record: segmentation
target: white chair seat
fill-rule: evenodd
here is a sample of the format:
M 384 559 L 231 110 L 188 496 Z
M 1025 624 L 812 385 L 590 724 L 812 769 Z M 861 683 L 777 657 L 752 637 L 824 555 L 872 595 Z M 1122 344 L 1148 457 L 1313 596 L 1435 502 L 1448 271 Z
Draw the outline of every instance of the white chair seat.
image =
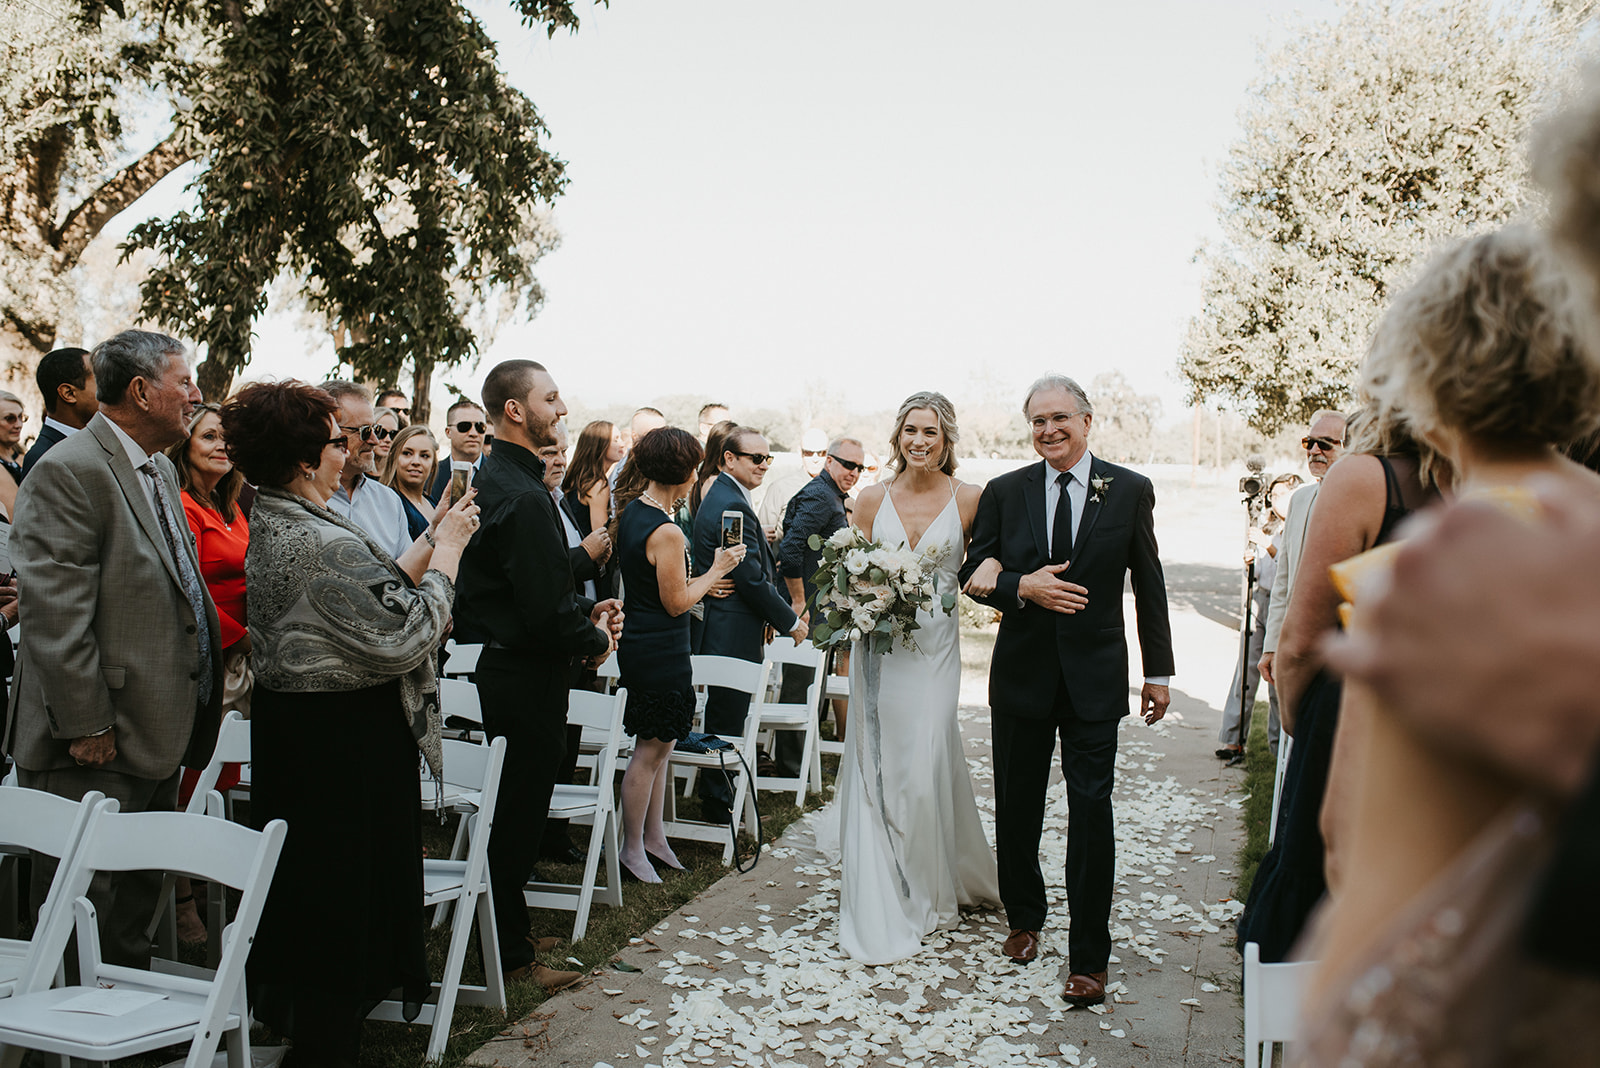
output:
M 558 784 L 554 789 L 548 815 L 553 818 L 568 819 L 578 816 L 593 814 L 599 805 L 599 787 L 578 785 Z
M 467 862 L 462 861 L 426 859 L 424 863 L 424 887 L 425 905 L 432 906 L 444 900 L 451 900 L 459 896 L 465 885 Z
M 60 1006 L 82 995 L 97 992 L 92 988 L 69 986 L 11 997 L 0 1001 L 0 1036 L 28 1036 L 27 1047 L 55 1053 L 81 1054 L 84 1046 L 92 1047 L 107 1061 L 189 1041 L 204 1014 L 207 998 L 204 994 L 158 989 L 164 1000 L 125 1016 L 107 1016 L 65 1009 Z M 238 1027 L 238 1014 L 230 1013 L 225 1016 L 223 1030 Z M 120 991 L 141 989 L 137 985 L 124 981 L 115 988 Z

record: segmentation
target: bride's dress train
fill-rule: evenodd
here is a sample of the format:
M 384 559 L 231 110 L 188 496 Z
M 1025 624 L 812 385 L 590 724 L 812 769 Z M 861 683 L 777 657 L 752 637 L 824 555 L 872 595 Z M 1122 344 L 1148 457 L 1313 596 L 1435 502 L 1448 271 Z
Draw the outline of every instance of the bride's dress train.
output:
M 865 701 L 854 700 L 838 782 L 841 947 L 853 958 L 874 964 L 890 963 L 916 955 L 926 934 L 958 924 L 960 908 L 999 903 L 996 859 L 980 822 L 957 719 L 961 672 L 958 617 L 937 611 L 919 614 L 916 652 L 896 646 L 877 660 L 879 698 L 875 715 L 867 713 Z M 924 533 L 917 550 L 940 546 L 940 591 L 955 590 L 964 537 L 953 491 L 951 501 Z M 874 538 L 890 548 L 907 547 L 907 537 L 888 494 L 875 520 Z M 850 660 L 852 694 L 866 693 L 865 673 L 873 668 L 863 644 L 858 642 Z

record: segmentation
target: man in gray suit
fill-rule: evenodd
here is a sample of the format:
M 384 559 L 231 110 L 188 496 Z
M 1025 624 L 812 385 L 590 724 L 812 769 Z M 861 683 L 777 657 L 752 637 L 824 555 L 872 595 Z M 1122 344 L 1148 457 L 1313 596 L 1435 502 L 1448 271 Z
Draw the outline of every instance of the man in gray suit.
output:
M 218 616 L 200 577 L 196 550 L 186 524 L 173 466 L 161 450 L 185 437 L 187 421 L 200 398 L 181 341 L 152 332 L 126 331 L 97 346 L 92 356 L 100 410 L 87 426 L 43 455 L 18 493 L 11 547 L 24 620 L 5 739 L 23 785 L 76 800 L 92 789 L 119 800 L 122 812 L 169 811 L 175 807 L 180 765 L 204 766 L 215 742 L 223 674 Z M 133 966 L 148 965 L 150 946 L 143 934 L 160 894 L 160 872 L 97 875 L 90 893 L 98 908 L 106 960 Z M 54 865 L 35 863 L 35 901 L 41 901 Z

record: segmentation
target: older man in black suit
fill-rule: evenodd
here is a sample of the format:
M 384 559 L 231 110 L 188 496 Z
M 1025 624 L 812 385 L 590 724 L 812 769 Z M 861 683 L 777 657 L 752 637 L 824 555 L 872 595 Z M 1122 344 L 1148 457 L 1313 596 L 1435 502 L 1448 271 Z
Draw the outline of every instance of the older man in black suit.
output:
M 1173 658 L 1163 574 L 1154 533 L 1152 483 L 1142 475 L 1091 456 L 1087 443 L 1094 410 L 1080 385 L 1065 376 L 1047 375 L 1033 384 L 1024 403 L 1035 450 L 1044 460 L 990 481 L 980 499 L 962 579 L 975 596 L 1004 613 L 991 662 L 990 687 L 996 791 L 996 838 L 1001 894 L 1011 930 L 1002 951 L 1017 962 L 1033 961 L 1048 905 L 1038 854 L 1051 758 L 1059 734 L 1070 813 L 1065 882 L 1071 916 L 1068 977 L 1063 996 L 1070 1004 L 1091 1005 L 1104 1001 L 1114 874 L 1114 838 L 1111 797 L 1119 721 L 1129 713 L 1127 645 L 1123 612 L 1123 579 L 1131 573 L 1145 678 L 1140 707 L 1147 722 L 1159 721 L 1168 707 Z
M 751 500 L 750 491 L 760 485 L 772 460 L 765 437 L 751 428 L 739 428 L 729 434 L 721 463 L 721 472 L 707 491 L 696 514 L 693 537 L 695 574 L 706 573 L 721 542 L 723 512 L 733 511 L 743 516 L 743 541 L 747 549 L 745 560 L 728 575 L 735 587 L 730 597 L 706 599 L 700 652 L 760 662 L 764 655 L 764 628 L 768 625 L 800 642 L 806 639 L 808 627 L 777 587 L 774 559 Z M 704 721 L 707 733 L 731 735 L 742 734 L 749 701 L 747 694 L 714 686 L 708 692 Z M 727 822 L 732 793 L 726 778 L 719 773 L 701 775 L 702 817 L 709 822 Z

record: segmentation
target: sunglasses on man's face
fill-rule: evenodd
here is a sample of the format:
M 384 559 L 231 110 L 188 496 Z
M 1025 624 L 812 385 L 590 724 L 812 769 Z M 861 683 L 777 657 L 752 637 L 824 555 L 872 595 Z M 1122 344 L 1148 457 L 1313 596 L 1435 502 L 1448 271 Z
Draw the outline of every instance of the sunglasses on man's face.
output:
M 373 440 L 374 430 L 381 429 L 372 424 L 366 424 L 358 427 L 346 426 L 341 424 L 339 428 L 349 434 L 355 434 L 364 442 L 369 442 Z
M 754 465 L 759 466 L 766 464 L 772 459 L 771 453 L 761 454 L 754 454 L 730 449 L 734 454 L 749 459 Z
M 455 430 L 461 434 L 466 434 L 475 430 L 478 434 L 483 434 L 486 429 L 486 423 L 481 421 L 460 421 L 454 424 Z
M 1342 446 L 1343 442 L 1338 440 L 1324 437 L 1307 436 L 1301 439 L 1301 446 L 1307 453 L 1315 449 L 1320 449 L 1324 452 L 1329 453 Z
M 835 455 L 830 454 L 829 458 L 840 465 L 848 471 L 855 472 L 862 470 L 865 466 L 864 463 L 847 460 Z
M 802 449 L 801 452 L 802 457 L 814 457 L 826 455 L 826 450 L 806 450 Z

